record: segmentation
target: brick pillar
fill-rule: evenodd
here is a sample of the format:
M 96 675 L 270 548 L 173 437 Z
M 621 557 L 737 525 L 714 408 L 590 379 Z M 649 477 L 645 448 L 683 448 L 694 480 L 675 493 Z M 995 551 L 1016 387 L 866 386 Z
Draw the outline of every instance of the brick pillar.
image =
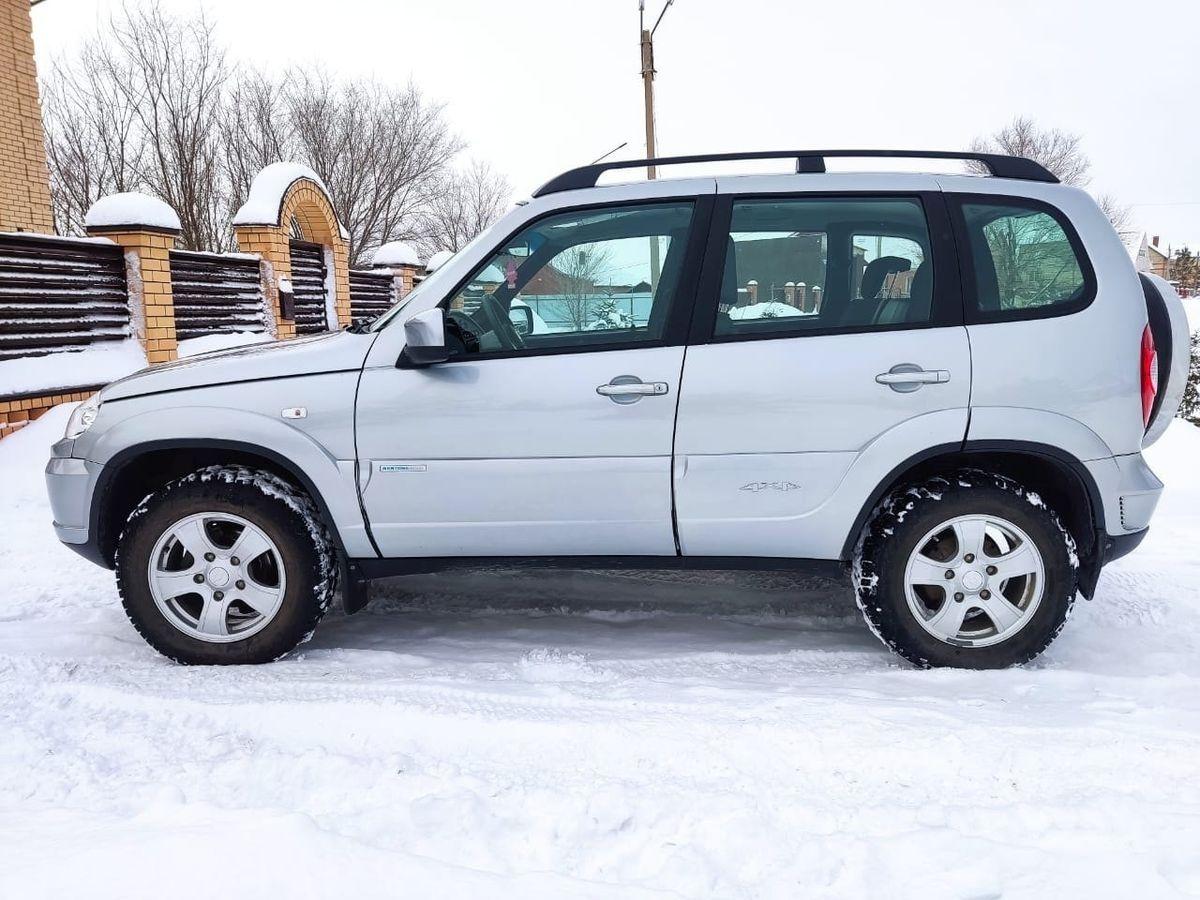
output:
M 241 252 L 257 254 L 266 262 L 273 277 L 265 279 L 268 305 L 275 323 L 275 333 L 278 339 L 287 339 L 295 336 L 295 324 L 293 319 L 284 319 L 281 314 L 278 288 L 280 279 L 291 279 L 289 238 L 281 227 L 268 225 L 237 225 L 234 230 L 238 247 Z
M 0 0 L 0 231 L 29 231 L 53 233 L 48 171 L 35 65 L 29 0 Z
M 282 162 L 268 165 L 253 180 L 246 203 L 234 214 L 233 224 L 239 250 L 258 255 L 269 264 L 274 274 L 270 301 L 277 325 L 277 336 L 281 339 L 294 337 L 295 322 L 280 315 L 278 291 L 280 280 L 292 280 L 290 239 L 295 234 L 324 247 L 327 272 L 326 294 L 337 320 L 326 323 L 331 328 L 348 325 L 351 319 L 347 237 L 343 233 L 326 190 L 318 177 L 310 168 L 293 163 Z
M 326 248 L 332 252 L 327 254 L 327 261 L 331 255 L 334 269 L 335 301 L 335 307 L 339 327 L 349 326 L 352 320 L 350 296 L 348 252 L 347 242 L 339 236 L 334 242 L 331 248 Z
M 415 285 L 415 277 L 422 271 L 422 267 L 418 264 L 372 266 L 376 271 L 387 272 L 393 276 L 396 299 L 400 299 L 412 291 Z
M 145 349 L 148 362 L 152 364 L 176 359 L 178 346 L 176 334 L 170 264 L 170 252 L 180 231 L 179 221 L 173 210 L 160 200 L 142 194 L 124 193 L 101 198 L 88 211 L 85 221 L 88 235 L 109 238 L 125 249 L 127 280 L 133 330 Z

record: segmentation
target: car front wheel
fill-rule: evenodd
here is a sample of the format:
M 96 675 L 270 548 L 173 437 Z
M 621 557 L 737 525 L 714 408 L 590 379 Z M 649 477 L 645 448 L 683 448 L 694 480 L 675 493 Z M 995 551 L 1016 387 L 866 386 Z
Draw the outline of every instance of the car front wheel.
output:
M 1002 475 L 965 469 L 948 477 L 937 477 L 896 490 L 875 511 L 860 542 L 854 563 L 854 584 L 860 609 L 875 634 L 895 652 L 918 665 L 975 668 L 998 668 L 1025 662 L 1040 654 L 1058 634 L 1069 615 L 1077 588 L 1077 559 L 1073 539 L 1041 497 Z
M 117 580 L 124 608 L 135 627 L 156 650 L 177 662 L 193 664 L 263 663 L 279 658 L 308 638 L 330 605 L 336 585 L 337 568 L 334 547 L 310 497 L 272 473 L 231 466 L 211 466 L 178 479 L 146 498 L 130 516 L 118 545 Z

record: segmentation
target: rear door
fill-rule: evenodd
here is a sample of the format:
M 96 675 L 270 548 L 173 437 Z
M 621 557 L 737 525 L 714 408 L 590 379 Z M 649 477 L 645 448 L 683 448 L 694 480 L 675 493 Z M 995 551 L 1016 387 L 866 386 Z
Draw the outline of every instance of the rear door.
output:
M 1022 190 L 1042 197 L 1007 195 L 1004 180 L 983 179 L 978 193 L 945 193 L 959 232 L 964 274 L 964 310 L 976 363 L 970 441 L 1007 440 L 1016 436 L 1050 445 L 1083 461 L 1140 451 L 1145 426 L 1141 397 L 1141 343 L 1148 316 L 1143 289 L 1121 241 L 1094 201 L 1081 191 L 1056 185 L 1021 185 Z M 1079 234 L 1089 236 L 1086 248 Z
M 932 179 L 902 176 L 901 190 L 845 190 L 863 178 L 806 176 L 742 179 L 723 187 L 739 191 L 719 197 L 706 257 L 704 283 L 687 353 L 677 429 L 674 480 L 679 538 L 684 555 L 838 558 L 865 502 L 893 468 L 915 455 L 962 444 L 967 424 L 971 381 L 971 363 L 953 243 L 944 201 Z

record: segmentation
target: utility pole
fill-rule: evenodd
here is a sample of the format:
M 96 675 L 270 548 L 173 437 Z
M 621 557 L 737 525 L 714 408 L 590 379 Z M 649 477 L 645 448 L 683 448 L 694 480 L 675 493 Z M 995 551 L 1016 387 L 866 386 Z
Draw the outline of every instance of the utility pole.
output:
M 644 22 L 645 0 L 639 0 L 639 17 L 641 64 L 644 93 L 644 107 L 647 157 L 652 159 L 656 156 L 653 82 L 655 73 L 653 54 L 653 37 L 667 10 L 675 0 L 667 0 L 652 28 L 647 29 Z M 648 178 L 652 180 L 656 178 L 656 167 L 650 164 L 647 169 Z
M 675 0 L 667 0 L 652 28 L 646 29 L 644 20 L 645 0 L 639 0 L 639 19 L 641 66 L 644 94 L 644 108 L 647 158 L 654 159 L 656 155 L 653 82 L 655 73 L 653 54 L 653 37 L 667 10 Z M 650 276 L 651 294 L 655 293 L 660 273 L 660 252 L 658 238 L 651 236 L 650 241 Z M 647 168 L 647 176 L 650 181 L 656 179 L 656 167 L 651 163 Z

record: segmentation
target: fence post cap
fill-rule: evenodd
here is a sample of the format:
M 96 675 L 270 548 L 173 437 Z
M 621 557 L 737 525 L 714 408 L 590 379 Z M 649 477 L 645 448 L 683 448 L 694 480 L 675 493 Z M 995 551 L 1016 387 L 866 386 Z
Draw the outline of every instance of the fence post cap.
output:
M 383 244 L 374 250 L 371 259 L 371 267 L 376 268 L 386 268 L 404 266 L 421 266 L 417 251 L 408 243 L 401 241 L 391 241 Z
M 176 235 L 182 231 L 179 217 L 169 205 L 160 199 L 138 192 L 122 192 L 100 197 L 88 210 L 85 217 L 85 228 L 89 234 L 96 233 L 130 231 L 152 231 Z
M 446 250 L 433 253 L 425 263 L 425 267 L 426 271 L 431 273 L 439 268 L 455 255 L 452 251 Z

